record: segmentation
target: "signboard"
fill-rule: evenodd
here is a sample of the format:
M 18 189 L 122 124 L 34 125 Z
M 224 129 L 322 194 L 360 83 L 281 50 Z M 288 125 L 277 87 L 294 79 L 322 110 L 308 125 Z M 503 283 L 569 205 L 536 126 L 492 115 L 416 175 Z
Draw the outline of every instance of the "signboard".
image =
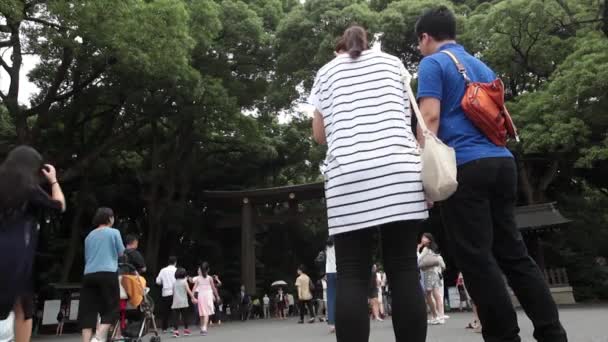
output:
M 57 325 L 57 315 L 61 308 L 61 300 L 45 300 L 44 305 L 42 325 Z
M 78 318 L 79 300 L 77 299 L 72 299 L 70 302 L 69 320 L 72 321 L 76 321 Z

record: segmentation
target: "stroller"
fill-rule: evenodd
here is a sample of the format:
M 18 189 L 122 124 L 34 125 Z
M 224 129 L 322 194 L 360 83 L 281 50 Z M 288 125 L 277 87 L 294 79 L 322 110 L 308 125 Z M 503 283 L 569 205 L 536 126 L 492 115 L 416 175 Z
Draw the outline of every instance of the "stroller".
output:
M 121 325 L 120 319 L 118 320 L 113 329 L 111 329 L 111 334 L 108 340 L 113 341 L 138 342 L 143 341 L 143 337 L 151 333 L 150 342 L 162 342 L 157 328 L 154 313 L 154 303 L 149 293 L 149 288 L 144 288 L 139 274 L 134 266 L 130 264 L 120 263 L 119 268 L 125 271 L 136 278 L 143 298 L 141 304 L 137 307 L 127 307 L 127 310 L 131 309 L 140 313 L 141 321 L 129 322 L 126 329 L 122 330 L 122 337 L 118 337 Z M 121 299 L 126 299 L 126 291 L 124 291 L 121 280 Z M 126 275 L 122 275 L 118 278 L 121 279 Z

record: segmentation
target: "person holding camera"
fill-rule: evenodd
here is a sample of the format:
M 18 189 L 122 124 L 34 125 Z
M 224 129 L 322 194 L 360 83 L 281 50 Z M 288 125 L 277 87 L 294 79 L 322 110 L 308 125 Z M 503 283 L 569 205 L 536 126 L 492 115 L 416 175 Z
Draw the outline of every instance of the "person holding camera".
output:
M 63 212 L 66 208 L 66 203 L 64 195 L 58 182 L 55 168 L 49 164 L 43 164 L 43 158 L 36 150 L 28 146 L 19 146 L 12 150 L 0 166 L 0 225 L 0 272 L 3 278 L 0 284 L 0 320 L 5 320 L 13 310 L 15 317 L 14 323 L 15 341 L 20 342 L 30 341 L 32 329 L 32 319 L 34 314 L 32 273 L 40 222 L 44 215 L 50 212 Z M 51 191 L 50 195 L 42 188 L 41 184 L 47 185 Z

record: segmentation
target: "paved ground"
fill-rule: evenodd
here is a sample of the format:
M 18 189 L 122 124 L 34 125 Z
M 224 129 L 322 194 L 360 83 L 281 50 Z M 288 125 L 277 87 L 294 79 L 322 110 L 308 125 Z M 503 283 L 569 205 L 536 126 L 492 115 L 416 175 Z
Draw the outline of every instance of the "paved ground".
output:
M 204 337 L 198 336 L 179 338 L 185 342 L 211 341 L 216 342 L 235 342 L 239 341 L 256 342 L 302 342 L 307 341 L 334 342 L 336 337 L 328 334 L 326 325 L 318 323 L 311 325 L 298 325 L 295 320 L 289 321 L 252 321 L 244 323 L 229 323 L 222 326 L 212 328 L 208 336 Z M 608 342 L 608 306 L 583 306 L 565 307 L 560 310 L 563 323 L 568 332 L 570 342 Z M 470 318 L 470 314 L 455 313 L 445 326 L 429 326 L 429 336 L 426 342 L 482 342 L 481 336 L 464 329 Z M 375 342 L 390 342 L 394 341 L 391 321 L 379 323 L 373 323 L 370 341 Z M 532 326 L 523 313 L 519 312 L 523 342 L 532 342 Z M 60 338 L 52 337 L 43 337 L 36 339 L 41 341 L 74 342 L 80 341 L 79 336 L 73 335 Z M 173 339 L 168 335 L 164 335 L 163 340 L 168 341 Z

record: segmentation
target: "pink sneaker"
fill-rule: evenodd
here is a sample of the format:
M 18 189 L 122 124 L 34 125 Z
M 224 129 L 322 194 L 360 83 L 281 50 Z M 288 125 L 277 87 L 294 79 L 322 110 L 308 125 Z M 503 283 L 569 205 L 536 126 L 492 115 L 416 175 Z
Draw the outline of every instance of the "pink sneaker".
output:
M 185 329 L 183 333 L 185 337 L 186 336 L 191 336 L 191 331 L 189 329 Z

